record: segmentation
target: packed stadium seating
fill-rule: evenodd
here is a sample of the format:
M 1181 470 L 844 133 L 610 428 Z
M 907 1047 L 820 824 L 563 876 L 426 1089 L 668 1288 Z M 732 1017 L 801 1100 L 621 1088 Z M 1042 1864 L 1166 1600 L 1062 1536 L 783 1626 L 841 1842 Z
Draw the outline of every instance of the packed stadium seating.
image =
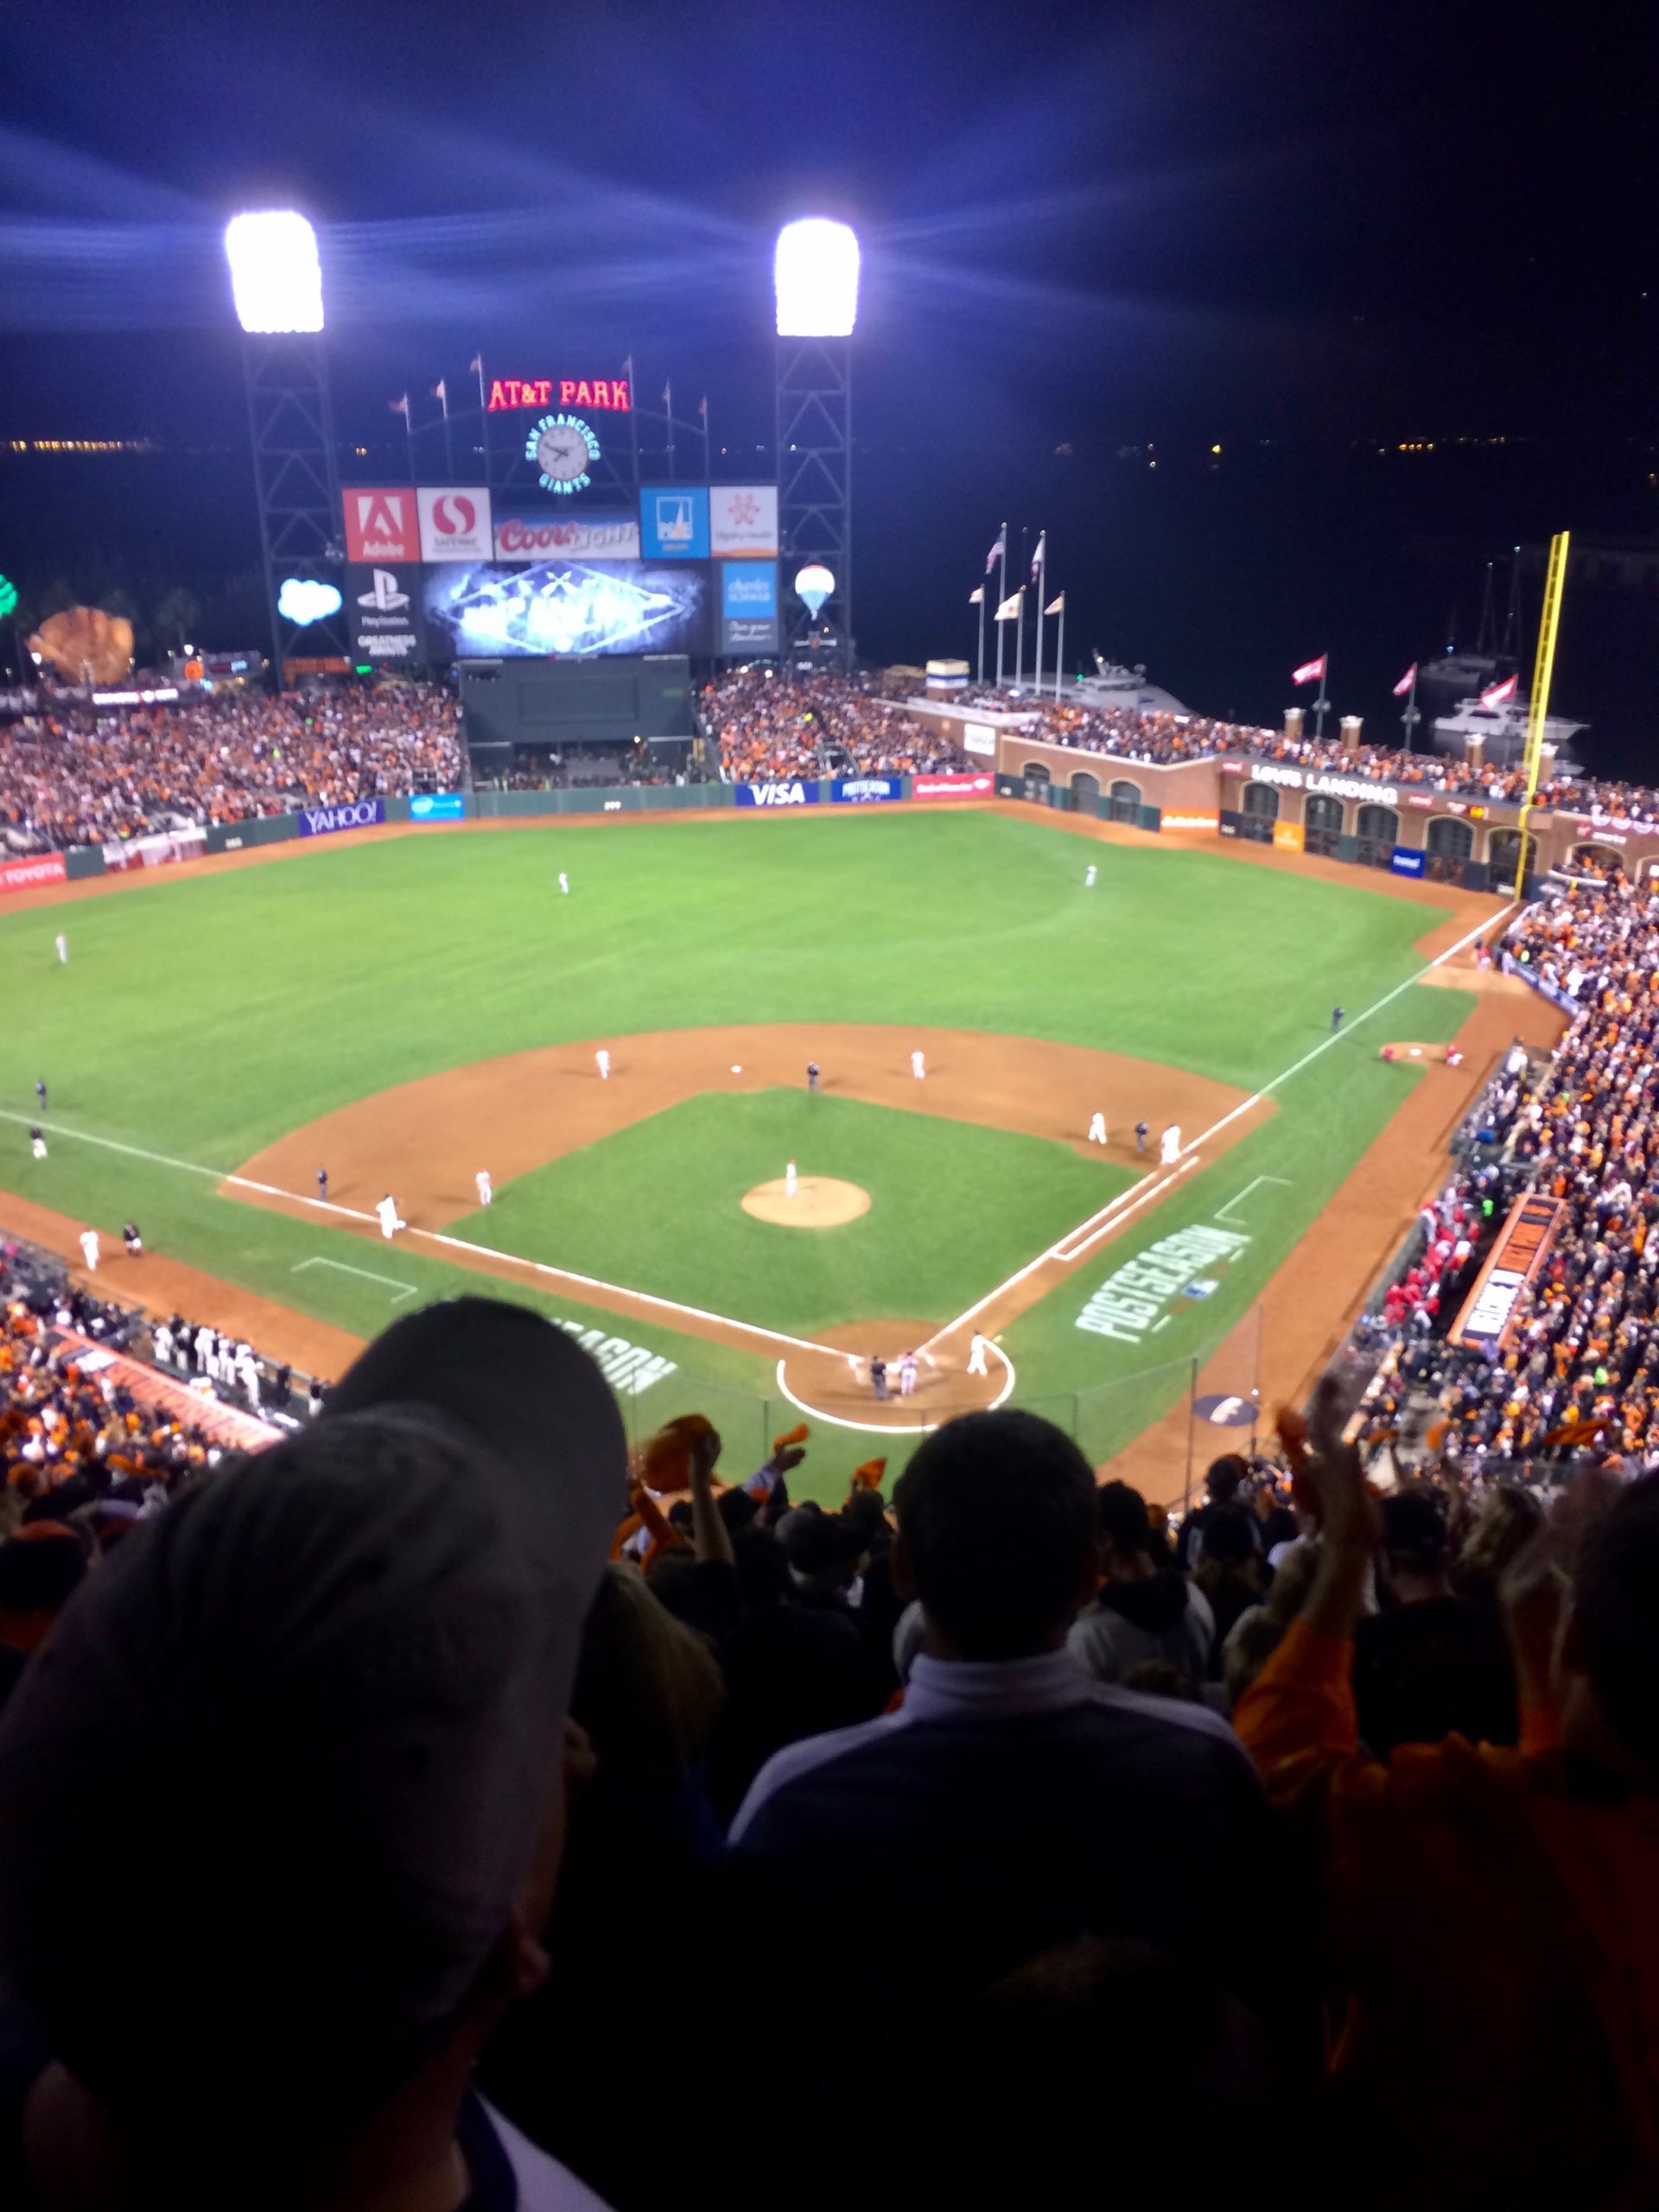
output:
M 1218 1460 L 1178 1529 L 1033 1414 L 970 1415 L 935 1433 L 892 1491 L 844 1446 L 845 1502 L 830 1512 L 791 1501 L 793 1470 L 836 1447 L 798 1428 L 754 1468 L 690 1412 L 633 1453 L 586 1356 L 527 1311 L 475 1300 L 399 1322 L 261 1471 L 226 1467 L 207 1432 L 156 1421 L 51 1343 L 61 1327 L 199 1374 L 195 1330 L 136 1331 L 132 1316 L 0 1254 L 0 2113 L 44 2094 L 53 2124 L 0 2121 L 0 2202 L 26 2207 L 69 2201 L 229 2202 L 225 2162 L 258 2143 L 276 2202 L 390 2201 L 388 2177 L 459 2161 L 477 2206 L 587 2203 L 571 2174 L 624 2211 L 686 2196 L 749 2205 L 1073 2204 L 1080 2144 L 1114 2195 L 1205 2206 L 1269 2162 L 1275 2200 L 1378 2207 L 1634 2207 L 1659 2201 L 1659 893 L 1617 874 L 1552 889 L 1508 925 L 1499 957 L 1569 1015 L 1554 1053 L 1507 1055 L 1458 1131 L 1455 1166 L 1358 1333 L 1378 1382 L 1359 1410 L 1330 1386 L 1271 1457 Z M 752 777 L 951 766 L 893 741 L 888 709 L 854 685 L 746 676 L 708 695 L 728 773 Z M 1513 1199 L 1536 1190 L 1566 1217 L 1497 1355 L 1451 1348 L 1444 1334 Z M 399 772 L 397 736 L 329 724 L 303 738 L 320 777 L 341 741 L 349 776 Z M 1239 749 L 1217 724 L 1125 730 L 1090 715 L 1062 741 Z M 34 790 L 31 835 L 81 809 L 140 807 L 111 786 L 56 810 Z M 725 2066 L 724 2094 L 692 2110 L 708 2070 Z M 335 2187 L 343 2140 L 362 2199 Z
M 875 683 L 826 673 L 796 678 L 760 670 L 724 676 L 705 688 L 703 710 L 718 734 L 723 772 L 734 782 L 829 775 L 939 772 L 971 765 L 958 749 L 920 729 Z

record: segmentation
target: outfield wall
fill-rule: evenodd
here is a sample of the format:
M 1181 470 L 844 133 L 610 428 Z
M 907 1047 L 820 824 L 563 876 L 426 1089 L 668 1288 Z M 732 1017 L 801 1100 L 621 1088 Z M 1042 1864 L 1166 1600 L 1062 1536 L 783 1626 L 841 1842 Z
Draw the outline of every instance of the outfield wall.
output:
M 207 853 L 232 853 L 365 828 L 492 820 L 892 804 L 912 800 L 979 804 L 995 796 L 1084 814 L 1147 833 L 1252 842 L 1414 879 L 1450 882 L 1474 891 L 1504 890 L 1514 880 L 1520 806 L 1281 762 L 1227 759 L 1160 764 L 1085 753 L 1004 729 L 996 733 L 997 761 L 960 772 L 726 785 L 590 786 L 542 791 L 486 791 L 358 801 L 207 828 Z M 1531 817 L 1535 876 L 1593 857 L 1637 873 L 1659 865 L 1659 829 L 1541 810 Z M 0 894 L 102 875 L 107 862 L 100 847 L 0 861 Z

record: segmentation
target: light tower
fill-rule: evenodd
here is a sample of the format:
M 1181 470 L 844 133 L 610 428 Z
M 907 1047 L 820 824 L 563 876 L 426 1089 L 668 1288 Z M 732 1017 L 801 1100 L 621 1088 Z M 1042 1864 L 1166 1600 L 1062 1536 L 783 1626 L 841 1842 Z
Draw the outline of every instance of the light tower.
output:
M 321 274 L 315 232 L 307 218 L 291 210 L 239 213 L 226 226 L 225 243 L 236 311 L 244 335 L 244 359 L 275 677 L 282 689 L 286 659 L 298 649 L 308 656 L 350 660 L 350 635 L 338 588 L 341 564 L 340 492 L 323 340 L 324 316 Z M 330 587 L 330 591 L 283 590 L 296 582 Z
M 777 339 L 776 409 L 780 546 L 787 575 L 804 564 L 829 571 L 834 585 L 816 610 L 796 591 L 784 594 L 783 639 L 785 653 L 822 624 L 835 633 L 836 658 L 846 666 L 852 658 L 852 337 L 857 313 L 861 251 L 849 226 L 825 218 L 808 218 L 786 224 L 778 237 L 774 264 Z

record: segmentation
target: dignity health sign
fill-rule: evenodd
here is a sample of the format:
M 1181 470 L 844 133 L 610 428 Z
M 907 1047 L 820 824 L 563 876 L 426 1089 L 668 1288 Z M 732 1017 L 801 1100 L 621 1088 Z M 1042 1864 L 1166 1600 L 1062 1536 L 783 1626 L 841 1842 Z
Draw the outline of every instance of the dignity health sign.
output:
M 302 836 L 323 836 L 356 828 L 380 824 L 385 820 L 384 801 L 378 798 L 341 805 L 299 810 L 299 834 Z

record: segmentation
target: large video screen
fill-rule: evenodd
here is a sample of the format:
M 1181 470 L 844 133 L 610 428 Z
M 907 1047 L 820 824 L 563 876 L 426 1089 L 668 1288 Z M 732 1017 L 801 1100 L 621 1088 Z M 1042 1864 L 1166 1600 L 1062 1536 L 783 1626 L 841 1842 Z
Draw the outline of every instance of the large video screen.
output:
M 672 652 L 700 656 L 718 652 L 719 586 L 713 565 L 706 563 L 593 562 L 563 556 L 529 566 L 453 563 L 428 568 L 423 585 L 429 656 L 435 661 L 551 655 L 581 657 Z

